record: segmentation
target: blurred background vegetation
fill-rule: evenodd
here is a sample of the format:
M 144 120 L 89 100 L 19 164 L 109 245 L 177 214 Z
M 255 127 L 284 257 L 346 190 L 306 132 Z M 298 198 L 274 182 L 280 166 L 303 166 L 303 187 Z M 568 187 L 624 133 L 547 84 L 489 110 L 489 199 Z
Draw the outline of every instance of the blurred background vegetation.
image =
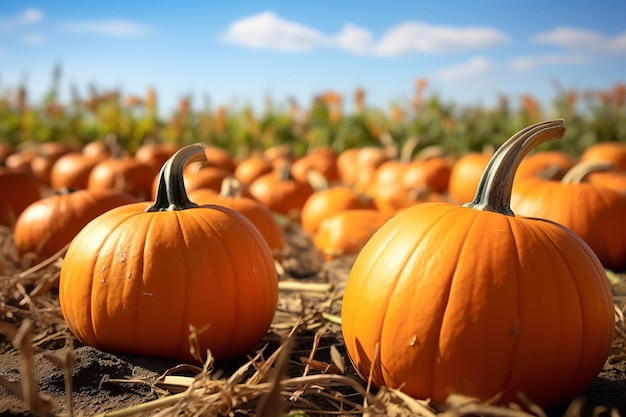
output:
M 24 85 L 4 89 L 0 98 L 0 142 L 6 142 L 14 146 L 24 143 L 56 141 L 80 145 L 115 134 L 120 144 L 132 152 L 146 141 L 169 142 L 183 145 L 194 142 L 218 145 L 241 157 L 253 151 L 287 143 L 296 155 L 304 154 L 310 149 L 322 146 L 331 146 L 338 152 L 351 147 L 393 143 L 400 146 L 410 137 L 420 137 L 419 146 L 439 145 L 449 152 L 457 155 L 498 146 L 511 135 L 528 125 L 548 118 L 563 117 L 568 130 L 564 140 L 548 142 L 541 146 L 546 149 L 560 149 L 576 156 L 590 144 L 603 141 L 626 141 L 626 84 L 618 84 L 606 90 L 583 91 L 567 90 L 555 83 L 555 93 L 552 102 L 542 106 L 530 93 L 515 97 L 499 96 L 497 106 L 465 105 L 443 101 L 435 94 L 429 92 L 427 79 L 417 78 L 409 104 L 390 103 L 388 108 L 368 107 L 366 89 L 356 89 L 352 97 L 344 97 L 332 91 L 322 92 L 304 107 L 294 100 L 277 104 L 267 97 L 263 111 L 256 111 L 250 106 L 212 106 L 207 102 L 197 108 L 193 106 L 190 97 L 181 97 L 176 110 L 165 116 L 158 115 L 158 91 L 149 88 L 143 95 L 126 95 L 117 90 L 102 90 L 90 85 L 85 92 L 71 87 L 70 98 L 66 103 L 59 100 L 60 69 L 54 68 L 49 92 L 41 99 L 33 101 Z

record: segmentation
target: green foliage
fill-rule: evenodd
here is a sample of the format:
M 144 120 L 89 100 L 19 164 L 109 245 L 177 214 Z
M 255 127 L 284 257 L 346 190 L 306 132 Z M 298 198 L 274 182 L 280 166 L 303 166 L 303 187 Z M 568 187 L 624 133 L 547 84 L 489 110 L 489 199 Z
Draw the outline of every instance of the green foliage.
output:
M 511 97 L 501 97 L 498 105 L 493 108 L 481 106 L 463 106 L 444 102 L 436 95 L 424 95 L 425 83 L 420 89 L 418 99 L 408 109 L 392 104 L 388 110 L 363 106 L 364 91 L 360 90 L 360 103 L 352 114 L 343 114 L 343 99 L 335 93 L 326 93 L 314 98 L 308 109 L 294 109 L 293 100 L 287 110 L 282 111 L 270 106 L 258 116 L 249 105 L 239 109 L 231 107 L 192 109 L 188 98 L 182 98 L 178 109 L 169 116 L 157 117 L 155 91 L 148 98 L 123 101 L 121 91 L 98 91 L 91 86 L 87 98 L 81 98 L 74 88 L 70 103 L 58 103 L 58 75 L 55 71 L 51 89 L 41 103 L 29 104 L 27 91 L 22 86 L 5 92 L 0 99 L 0 141 L 15 145 L 24 142 L 60 141 L 79 145 L 103 138 L 113 132 L 121 145 L 133 152 L 146 140 L 185 144 L 199 141 L 221 146 L 238 155 L 279 145 L 288 145 L 296 155 L 302 155 L 312 148 L 328 145 L 339 152 L 347 148 L 383 144 L 380 137 L 391 138 L 399 148 L 409 137 L 419 137 L 419 147 L 437 145 L 455 154 L 497 147 L 507 138 L 525 126 L 547 118 L 564 117 L 568 131 L 565 141 L 554 141 L 542 146 L 551 149 L 560 149 L 576 155 L 591 144 L 602 141 L 626 141 L 626 86 L 618 85 L 605 91 L 580 92 L 559 90 L 551 105 L 544 109 L 528 94 L 513 103 Z

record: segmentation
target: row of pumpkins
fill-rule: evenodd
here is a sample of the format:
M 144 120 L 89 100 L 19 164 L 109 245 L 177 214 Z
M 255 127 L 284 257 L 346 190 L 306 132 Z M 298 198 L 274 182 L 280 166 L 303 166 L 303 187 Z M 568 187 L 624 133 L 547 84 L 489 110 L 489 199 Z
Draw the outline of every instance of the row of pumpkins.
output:
M 81 342 L 106 350 L 190 359 L 209 349 L 216 359 L 242 355 L 261 339 L 273 321 L 278 295 L 275 262 L 286 244 L 276 213 L 299 221 L 326 257 L 357 253 L 343 299 L 342 327 L 346 348 L 359 374 L 375 384 L 401 388 L 412 396 L 443 402 L 452 391 L 486 400 L 498 394 L 501 402 L 518 401 L 518 390 L 545 407 L 565 402 L 585 388 L 603 367 L 614 337 L 614 305 L 604 269 L 626 267 L 626 144 L 604 143 L 592 146 L 577 160 L 563 152 L 530 151 L 541 143 L 564 136 L 564 120 L 555 119 L 527 127 L 494 152 L 469 154 L 454 160 L 440 153 L 422 152 L 413 158 L 397 158 L 383 148 L 371 147 L 335 152 L 323 148 L 296 159 L 277 148 L 238 161 L 220 148 L 195 144 L 180 149 L 156 144 L 142 146 L 135 155 L 111 157 L 110 148 L 97 143 L 77 151 L 46 155 L 47 169 L 36 169 L 44 144 L 20 167 L 20 151 L 5 157 L 6 164 L 16 166 L 0 170 L 0 222 L 11 227 L 20 256 L 41 260 L 59 253 L 69 244 L 63 261 L 59 291 L 62 312 L 71 330 Z M 42 185 L 54 190 L 79 189 L 42 197 Z M 198 332 L 198 344 L 189 345 L 190 325 Z

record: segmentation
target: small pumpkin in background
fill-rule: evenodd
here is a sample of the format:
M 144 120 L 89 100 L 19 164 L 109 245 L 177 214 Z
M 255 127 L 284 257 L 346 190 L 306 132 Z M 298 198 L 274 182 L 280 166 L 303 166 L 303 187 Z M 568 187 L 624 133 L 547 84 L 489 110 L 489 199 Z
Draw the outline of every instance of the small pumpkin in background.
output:
M 237 165 L 233 173 L 234 177 L 243 184 L 249 186 L 254 180 L 263 175 L 272 171 L 273 167 L 272 163 L 261 155 L 259 154 L 253 154 L 241 160 Z
M 593 185 L 612 189 L 620 192 L 626 194 L 626 171 L 617 171 L 612 168 L 604 171 L 597 171 L 588 173 L 586 177 L 586 181 Z
M 626 171 L 626 143 L 620 142 L 599 142 L 587 147 L 580 156 L 580 162 L 606 162 L 611 164 L 616 171 Z
M 206 360 L 207 349 L 217 359 L 231 358 L 245 353 L 264 337 L 272 321 L 277 307 L 278 283 L 274 260 L 265 239 L 258 230 L 244 215 L 226 207 L 214 205 L 199 206 L 189 200 L 183 185 L 183 168 L 186 162 L 205 158 L 204 146 L 197 144 L 183 147 L 165 164 L 160 173 L 159 189 L 154 203 L 140 202 L 115 208 L 95 218 L 80 231 L 69 246 L 61 269 L 59 291 L 61 310 L 70 330 L 83 343 L 107 351 L 190 360 Z M 192 330 L 196 336 L 197 344 L 189 342 Z
M 50 176 L 50 186 L 53 190 L 70 189 L 85 189 L 88 187 L 89 177 L 92 170 L 97 164 L 103 160 L 98 157 L 89 156 L 82 152 L 70 152 L 60 157 L 54 164 L 51 169 Z
M 464 206 L 447 203 L 423 203 L 404 210 L 385 223 L 359 253 L 348 278 L 342 303 L 342 332 L 348 354 L 361 376 L 377 386 L 387 385 L 419 399 L 431 399 L 434 404 L 443 404 L 453 394 L 506 404 L 510 402 L 525 403 L 518 393 L 544 408 L 563 405 L 583 391 L 603 368 L 612 345 L 615 326 L 612 292 L 605 271 L 598 258 L 587 244 L 569 229 L 551 221 L 514 215 L 509 205 L 515 171 L 527 151 L 545 141 L 562 137 L 565 129 L 563 119 L 556 119 L 532 125 L 513 136 L 498 149 L 484 171 L 472 201 Z
M 137 160 L 146 164 L 152 167 L 155 175 L 159 172 L 161 168 L 168 159 L 173 156 L 180 146 L 172 143 L 163 143 L 146 141 L 135 152 L 134 156 Z
M 626 194 L 607 188 L 599 187 L 583 180 L 592 172 L 611 170 L 611 164 L 604 162 L 581 162 L 568 171 L 560 181 L 554 180 L 530 179 L 515 182 L 511 198 L 511 207 L 514 212 L 524 216 L 548 219 L 566 226 L 582 238 L 593 250 L 606 268 L 619 269 L 626 266 L 626 200 Z
M 340 181 L 337 163 L 338 156 L 336 152 L 330 148 L 326 147 L 321 147 L 323 148 L 312 149 L 307 152 L 307 154 L 295 160 L 292 164 L 291 172 L 294 177 L 301 181 L 307 181 L 308 171 L 310 170 L 314 170 L 324 177 L 327 182 L 332 184 Z
M 42 192 L 39 181 L 35 175 L 29 170 L 16 169 L 12 169 L 0 166 L 0 225 L 4 226 L 13 227 L 19 216 L 28 206 L 38 200 L 42 197 Z
M 261 176 L 250 184 L 249 191 L 252 197 L 266 206 L 273 212 L 281 214 L 292 218 L 299 219 L 302 208 L 309 197 L 313 194 L 314 190 L 308 181 L 301 181 L 293 177 L 291 173 L 291 162 L 283 162 L 279 167 L 275 168 L 270 172 Z
M 313 241 L 315 246 L 322 255 L 328 260 L 338 257 L 358 253 L 372 236 L 377 231 L 386 223 L 390 216 L 375 209 L 347 209 L 330 215 L 322 220 L 317 230 L 313 236 Z
M 109 189 L 130 194 L 140 200 L 148 200 L 151 196 L 151 194 L 155 173 L 152 167 L 146 163 L 138 160 L 132 156 L 127 155 L 116 158 L 112 158 L 100 161 L 91 169 L 88 179 L 87 188 L 92 190 L 99 189 Z
M 113 208 L 126 204 L 137 202 L 136 198 L 124 193 L 118 193 L 112 190 L 62 190 L 57 193 L 43 198 L 29 205 L 19 216 L 14 227 L 14 240 L 18 255 L 22 257 L 28 255 L 32 256 L 35 261 L 42 261 L 56 254 L 67 245 L 86 224 L 99 215 Z
M 358 193 L 352 188 L 342 184 L 330 185 L 325 177 L 313 169 L 307 172 L 308 181 L 313 187 L 314 191 L 305 202 L 301 210 L 300 221 L 302 228 L 307 232 L 312 235 L 316 233 L 322 221 L 332 215 L 345 210 L 354 209 L 375 209 L 371 198 L 363 194 Z
M 546 179 L 560 179 L 576 164 L 576 160 L 570 155 L 563 151 L 551 150 L 549 151 L 538 151 L 527 156 L 522 160 L 516 173 L 515 181 L 519 181 L 528 178 L 540 177 Z
M 243 185 L 237 181 L 234 177 L 230 176 L 224 179 L 219 194 L 211 189 L 203 188 L 189 191 L 188 195 L 190 199 L 198 204 L 203 205 L 215 204 L 230 208 L 242 214 L 252 222 L 258 229 L 264 237 L 275 258 L 281 259 L 286 245 L 286 241 L 283 229 L 276 219 L 271 211 L 261 203 L 254 199 L 243 194 L 242 189 Z
M 463 155 L 454 162 L 450 175 L 448 186 L 448 194 L 451 201 L 460 204 L 464 204 L 470 201 L 474 198 L 475 192 L 484 170 L 491 159 L 492 153 L 487 151 L 485 152 L 471 152 Z

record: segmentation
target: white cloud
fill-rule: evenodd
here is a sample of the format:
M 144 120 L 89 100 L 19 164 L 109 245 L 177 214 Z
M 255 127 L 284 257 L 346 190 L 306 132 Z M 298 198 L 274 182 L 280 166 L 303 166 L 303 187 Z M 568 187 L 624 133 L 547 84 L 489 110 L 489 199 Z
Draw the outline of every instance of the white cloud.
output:
M 334 41 L 337 46 L 352 52 L 361 54 L 368 53 L 374 48 L 373 36 L 371 32 L 365 29 L 352 24 L 345 24 L 339 34 L 334 37 Z
M 582 54 L 566 53 L 560 54 L 556 53 L 554 54 L 546 54 L 530 56 L 522 56 L 512 59 L 509 63 L 510 68 L 517 71 L 527 71 L 538 67 L 568 65 L 584 65 L 590 63 L 589 57 Z
M 27 44 L 30 45 L 39 45 L 45 43 L 46 38 L 45 37 L 45 36 L 40 33 L 36 33 L 32 32 L 34 33 L 28 33 L 22 36 L 22 41 Z
M 13 30 L 19 27 L 38 23 L 44 20 L 44 14 L 39 9 L 33 8 L 28 8 L 24 10 L 24 11 L 17 15 L 11 16 L 6 16 L 0 17 L 0 29 L 4 31 L 8 31 Z
M 432 53 L 441 53 L 458 52 L 489 48 L 509 43 L 508 35 L 496 29 L 485 27 L 464 27 L 436 26 L 418 22 L 410 22 L 399 25 L 385 33 L 375 47 L 375 51 L 378 55 L 389 56 L 396 56 L 413 52 Z
M 66 22 L 60 25 L 61 29 L 68 32 L 92 34 L 103 35 L 103 36 L 123 38 L 143 36 L 153 31 L 155 29 L 148 25 L 128 20 L 115 19 L 109 20 L 88 21 Z
M 566 49 L 577 51 L 593 53 L 626 53 L 626 31 L 613 37 L 608 37 L 598 32 L 588 30 L 566 27 L 560 27 L 551 31 L 538 34 L 533 37 L 533 41 L 538 44 L 559 46 Z
M 434 78 L 444 81 L 457 81 L 480 77 L 485 75 L 492 71 L 496 66 L 494 62 L 482 56 L 477 56 L 462 64 L 441 69 L 434 73 Z
M 272 49 L 282 51 L 307 51 L 327 43 L 327 39 L 321 32 L 301 24 L 285 20 L 279 17 L 271 11 L 267 11 L 254 16 L 241 19 L 232 23 L 221 37 L 222 41 L 255 49 Z
M 427 53 L 446 53 L 489 48 L 509 43 L 510 39 L 506 34 L 496 29 L 487 27 L 464 27 L 436 26 L 418 22 L 407 22 L 390 29 L 377 41 L 370 30 L 349 23 L 345 25 L 338 34 L 332 35 L 323 33 L 314 28 L 281 18 L 270 10 L 256 15 L 240 19 L 232 23 L 221 36 L 222 41 L 251 48 L 285 51 L 308 51 L 321 47 L 335 47 L 355 53 L 382 56 L 397 56 L 416 52 Z

